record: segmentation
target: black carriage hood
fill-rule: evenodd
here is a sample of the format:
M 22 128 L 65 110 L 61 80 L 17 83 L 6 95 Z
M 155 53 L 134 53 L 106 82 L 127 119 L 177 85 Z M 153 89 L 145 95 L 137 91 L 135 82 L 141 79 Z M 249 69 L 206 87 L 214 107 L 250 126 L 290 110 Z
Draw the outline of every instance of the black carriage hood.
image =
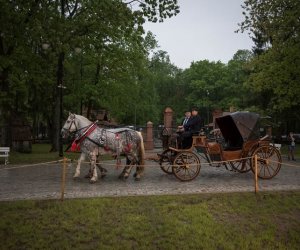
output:
M 220 117 L 216 118 L 216 123 L 229 147 L 242 147 L 243 143 L 249 140 L 255 140 L 259 138 L 259 115 L 255 113 L 242 111 L 244 112 L 236 112 Z

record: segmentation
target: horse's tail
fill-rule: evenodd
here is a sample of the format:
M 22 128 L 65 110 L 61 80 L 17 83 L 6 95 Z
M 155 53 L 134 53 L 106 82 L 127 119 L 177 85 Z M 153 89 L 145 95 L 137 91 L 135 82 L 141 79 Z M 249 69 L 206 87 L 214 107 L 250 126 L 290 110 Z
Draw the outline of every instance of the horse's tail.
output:
M 141 166 L 145 165 L 145 151 L 143 137 L 141 133 L 141 132 L 138 131 L 137 133 L 140 138 L 139 156 L 139 165 L 143 165 Z

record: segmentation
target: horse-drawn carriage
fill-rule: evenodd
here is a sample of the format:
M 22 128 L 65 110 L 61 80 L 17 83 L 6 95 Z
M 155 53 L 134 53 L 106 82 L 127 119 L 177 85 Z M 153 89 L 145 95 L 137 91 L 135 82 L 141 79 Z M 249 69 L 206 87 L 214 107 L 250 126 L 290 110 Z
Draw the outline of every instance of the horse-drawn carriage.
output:
M 204 135 L 199 135 L 193 136 L 193 142 L 191 147 L 187 149 L 179 149 L 175 147 L 170 147 L 164 151 L 159 156 L 159 163 L 162 170 L 169 174 L 174 174 L 180 181 L 188 181 L 192 180 L 198 176 L 200 172 L 201 164 L 203 161 L 209 165 L 218 167 L 223 165 L 229 170 L 233 170 L 242 173 L 252 170 L 254 173 L 254 155 L 257 155 L 257 167 L 258 177 L 264 179 L 270 179 L 277 175 L 281 167 L 281 156 L 280 152 L 275 146 L 271 144 L 268 135 L 260 138 L 259 123 L 259 115 L 251 112 L 237 112 L 217 118 L 215 122 L 221 134 L 210 138 Z

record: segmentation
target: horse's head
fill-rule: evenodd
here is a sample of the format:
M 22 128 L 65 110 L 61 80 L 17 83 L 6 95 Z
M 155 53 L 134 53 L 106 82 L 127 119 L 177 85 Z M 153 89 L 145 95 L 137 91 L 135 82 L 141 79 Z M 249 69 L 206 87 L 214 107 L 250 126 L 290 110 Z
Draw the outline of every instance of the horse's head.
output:
M 76 115 L 71 113 L 70 112 L 68 118 L 62 128 L 61 133 L 63 138 L 67 137 L 70 133 L 76 132 L 78 129 L 78 123 L 77 125 Z

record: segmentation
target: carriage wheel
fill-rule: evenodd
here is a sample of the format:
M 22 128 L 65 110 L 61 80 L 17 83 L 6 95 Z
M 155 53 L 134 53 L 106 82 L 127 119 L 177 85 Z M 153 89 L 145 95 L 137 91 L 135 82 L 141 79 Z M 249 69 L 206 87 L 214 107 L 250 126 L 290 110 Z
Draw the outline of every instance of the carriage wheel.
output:
M 229 163 L 233 170 L 240 172 L 240 171 L 242 168 L 242 162 L 240 161 L 233 161 L 229 162 Z
M 253 155 L 257 155 L 258 159 L 257 161 L 257 165 L 258 177 L 262 179 L 270 179 L 277 175 L 281 167 L 281 163 L 282 161 L 280 152 L 276 149 L 276 147 L 269 145 L 265 145 L 258 147 L 253 153 Z M 255 166 L 254 159 L 252 159 L 252 170 L 254 174 L 255 172 Z
M 251 169 L 252 163 L 252 159 L 250 158 L 248 159 L 242 160 L 240 161 L 230 162 L 230 164 L 234 170 L 235 170 L 240 173 L 245 173 L 250 171 Z
M 244 173 L 249 172 L 252 168 L 252 158 L 248 158 L 238 162 L 240 163 L 233 166 L 232 166 L 234 169 L 240 173 Z M 242 158 L 251 157 L 251 156 L 253 153 L 253 152 L 257 147 L 255 144 L 248 152 L 243 154 Z
M 191 152 L 180 152 L 175 158 L 173 164 L 173 169 L 172 169 L 174 174 L 179 180 L 184 181 L 188 181 L 192 180 L 198 176 L 200 171 L 200 161 L 198 157 L 195 153 Z
M 173 173 L 172 170 L 173 161 L 176 155 L 176 152 L 169 149 L 165 149 L 167 150 L 164 150 L 160 157 L 159 162 L 161 168 L 164 172 L 168 174 L 172 174 Z

